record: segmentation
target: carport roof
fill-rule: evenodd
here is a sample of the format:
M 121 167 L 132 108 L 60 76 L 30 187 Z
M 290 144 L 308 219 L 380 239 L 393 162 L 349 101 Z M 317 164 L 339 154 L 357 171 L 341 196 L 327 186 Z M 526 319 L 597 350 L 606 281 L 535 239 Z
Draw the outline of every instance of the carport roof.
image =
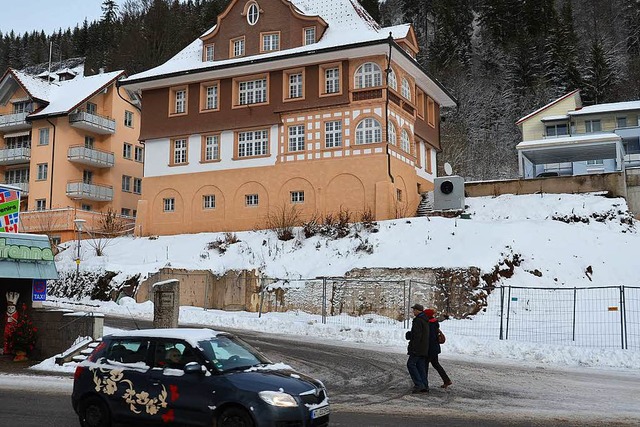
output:
M 620 136 L 614 133 L 601 133 L 594 134 L 545 139 L 520 142 L 516 147 L 519 153 L 535 164 L 557 163 L 607 159 L 614 159 L 618 158 L 618 149 L 622 150 L 622 141 Z

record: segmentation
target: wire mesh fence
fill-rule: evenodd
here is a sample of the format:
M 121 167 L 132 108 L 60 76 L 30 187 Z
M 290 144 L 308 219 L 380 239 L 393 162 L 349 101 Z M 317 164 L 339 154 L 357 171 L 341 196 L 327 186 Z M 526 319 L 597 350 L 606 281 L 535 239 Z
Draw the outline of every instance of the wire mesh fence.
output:
M 295 310 L 321 316 L 322 323 L 349 326 L 376 324 L 407 329 L 410 322 L 410 306 L 415 302 L 434 309 L 440 316 L 443 330 L 456 335 L 562 345 L 586 346 L 606 348 L 640 349 L 640 287 L 613 286 L 580 288 L 484 287 L 471 288 L 464 285 L 436 284 L 412 280 L 382 280 L 343 278 L 318 278 L 314 279 L 287 280 L 267 279 L 262 280 L 259 313 L 291 311 Z

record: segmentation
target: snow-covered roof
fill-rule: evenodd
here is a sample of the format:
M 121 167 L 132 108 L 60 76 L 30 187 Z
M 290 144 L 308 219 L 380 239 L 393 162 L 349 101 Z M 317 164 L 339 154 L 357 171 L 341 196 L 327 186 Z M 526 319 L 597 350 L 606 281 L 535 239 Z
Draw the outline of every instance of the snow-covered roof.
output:
M 41 80 L 37 78 L 31 78 L 30 84 L 40 89 L 44 97 L 38 97 L 34 95 L 31 89 L 27 89 L 33 96 L 50 102 L 45 108 L 29 116 L 32 118 L 69 112 L 82 102 L 104 87 L 112 82 L 125 72 L 121 70 L 112 72 L 99 74 L 86 77 L 78 77 L 68 80 L 61 81 L 49 84 L 45 81 L 41 81 L 40 85 L 35 85 L 35 80 Z M 21 77 L 21 82 L 24 75 Z
M 640 110 L 640 101 L 629 101 L 625 102 L 609 103 L 602 104 L 598 104 L 585 107 L 579 110 L 567 112 L 570 116 L 574 116 L 592 114 L 598 114 L 612 112 L 634 110 Z
M 546 116 L 542 117 L 541 121 L 544 122 L 549 121 L 568 120 L 570 116 L 566 115 L 554 115 L 552 116 Z
M 319 16 L 327 23 L 328 27 L 318 42 L 300 47 L 246 57 L 233 58 L 211 62 L 202 60 L 203 41 L 199 38 L 195 40 L 173 57 L 163 64 L 151 69 L 130 76 L 122 82 L 131 82 L 176 73 L 207 69 L 213 67 L 223 67 L 247 62 L 247 59 L 268 58 L 275 59 L 297 53 L 310 52 L 361 43 L 379 41 L 386 41 L 390 32 L 395 39 L 407 37 L 411 25 L 406 24 L 383 28 L 379 26 L 356 0 L 290 0 L 294 7 L 302 14 L 308 16 Z M 203 35 L 210 34 L 216 27 L 208 29 Z
M 213 338 L 221 332 L 206 328 L 199 329 L 191 328 L 169 328 L 167 329 L 149 329 L 135 330 L 119 331 L 110 335 L 114 337 L 156 337 L 180 340 L 184 340 L 191 344 L 195 348 L 198 342 Z
M 48 101 L 51 87 L 48 81 L 36 76 L 30 75 L 21 71 L 15 70 L 11 70 L 14 76 L 31 97 L 39 100 Z

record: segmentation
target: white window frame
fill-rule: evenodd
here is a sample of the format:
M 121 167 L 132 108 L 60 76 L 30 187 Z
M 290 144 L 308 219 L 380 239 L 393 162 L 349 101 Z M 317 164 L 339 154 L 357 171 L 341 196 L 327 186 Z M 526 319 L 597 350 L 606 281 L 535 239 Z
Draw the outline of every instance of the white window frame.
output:
M 305 199 L 304 198 L 304 191 L 291 191 L 290 193 L 290 197 L 291 203 L 296 204 L 300 204 L 304 203 Z
M 259 205 L 259 195 L 257 194 L 249 194 L 245 195 L 245 206 L 250 207 L 255 207 Z
M 585 132 L 588 133 L 594 133 L 601 132 L 602 129 L 601 124 L 601 120 L 597 119 L 595 120 L 585 120 Z M 598 130 L 594 129 L 594 128 L 597 123 Z
M 294 73 L 288 74 L 288 91 L 289 99 L 302 98 L 303 96 L 303 72 L 296 72 Z
M 340 93 L 340 69 L 337 67 L 333 67 L 325 69 L 325 93 L 329 94 Z
M 257 4 L 258 3 L 252 3 L 248 6 L 246 17 L 247 15 L 247 20 L 248 24 L 252 26 L 256 24 L 258 22 L 260 15 L 260 10 Z
M 219 135 L 209 135 L 205 137 L 205 156 L 204 161 L 212 161 L 220 159 L 220 152 Z
M 235 40 L 234 39 L 232 43 L 233 49 L 233 57 L 239 57 L 244 56 L 245 52 L 245 41 L 244 37 Z
M 10 169 L 5 171 L 5 184 L 28 183 L 29 181 L 29 169 L 22 168 L 24 169 Z
M 174 92 L 174 98 L 175 102 L 174 104 L 175 108 L 174 112 L 176 113 L 174 114 L 182 114 L 186 112 L 186 89 L 179 89 Z
M 316 43 L 316 28 L 314 27 L 309 27 L 304 29 L 304 45 L 308 45 Z
M 390 69 L 390 71 L 388 75 L 388 86 L 392 89 L 396 91 L 397 91 L 397 78 L 395 73 L 393 69 Z
M 210 209 L 215 209 L 216 207 L 215 195 L 203 195 L 203 209 L 207 210 Z
M 135 148 L 134 146 L 134 157 L 135 161 L 140 162 L 144 162 L 144 149 L 145 148 L 136 146 Z
M 388 142 L 392 145 L 397 146 L 397 133 L 395 125 L 392 121 L 388 121 Z
M 42 163 L 37 165 L 37 179 L 38 181 L 42 181 L 47 180 L 48 176 L 48 163 Z
M 355 88 L 358 89 L 378 87 L 382 85 L 382 74 L 380 66 L 376 63 L 372 62 L 368 62 L 361 65 L 356 71 L 354 76 L 355 82 Z
M 38 211 L 42 211 L 46 210 L 46 199 L 36 199 L 35 210 Z
M 131 185 L 132 177 L 127 175 L 122 175 L 122 191 L 127 192 L 131 192 Z
M 132 144 L 128 143 L 125 142 L 123 145 L 123 152 L 122 154 L 124 159 L 131 159 L 132 157 Z
M 337 120 L 335 121 L 331 121 L 325 122 L 325 148 L 334 148 L 342 146 L 342 120 Z
M 261 79 L 238 82 L 238 101 L 239 105 L 249 105 L 267 102 L 267 81 L 266 77 Z
M 205 88 L 205 109 L 209 110 L 213 110 L 218 109 L 218 86 L 217 84 L 208 86 Z
M 409 154 L 411 154 L 411 142 L 409 133 L 406 129 L 402 129 L 401 136 L 401 146 L 400 148 L 404 151 Z
M 238 132 L 238 158 L 247 157 L 264 156 L 268 154 L 269 135 L 268 130 L 257 130 L 253 131 Z
M 187 163 L 187 139 L 185 138 L 175 139 L 173 145 L 173 164 L 183 164 Z
M 205 60 L 206 62 L 210 62 L 214 61 L 215 53 L 215 45 L 213 44 L 209 44 L 204 47 L 205 51 Z
M 124 126 L 131 128 L 133 128 L 133 112 L 126 110 L 125 109 L 124 116 Z
M 407 79 L 403 77 L 402 82 L 401 93 L 404 98 L 410 101 L 411 101 L 412 97 L 411 92 L 411 85 Z
M 367 144 L 377 143 L 381 142 L 382 138 L 382 129 L 379 121 L 373 118 L 369 117 L 364 119 L 360 121 L 356 127 L 356 145 L 360 145 Z
M 46 127 L 47 128 L 40 128 L 39 133 L 39 145 L 49 145 L 50 128 Z
M 136 194 L 141 194 L 142 190 L 142 179 L 140 178 L 133 178 L 133 193 Z
M 305 126 L 303 125 L 288 126 L 288 152 L 297 152 L 305 150 Z
M 166 212 L 174 212 L 175 210 L 175 198 L 171 197 L 169 198 L 164 198 L 163 201 L 163 211 Z
M 276 51 L 280 51 L 280 33 L 270 33 L 268 34 L 262 34 L 262 50 L 265 52 Z

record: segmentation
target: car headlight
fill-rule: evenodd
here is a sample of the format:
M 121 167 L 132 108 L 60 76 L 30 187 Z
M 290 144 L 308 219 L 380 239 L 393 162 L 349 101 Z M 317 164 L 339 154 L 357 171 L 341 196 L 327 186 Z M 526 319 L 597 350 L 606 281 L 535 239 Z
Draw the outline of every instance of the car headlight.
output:
M 299 405 L 294 398 L 289 394 L 281 392 L 271 391 L 263 391 L 258 393 L 259 397 L 264 401 L 269 404 L 273 406 L 280 407 L 296 407 Z

